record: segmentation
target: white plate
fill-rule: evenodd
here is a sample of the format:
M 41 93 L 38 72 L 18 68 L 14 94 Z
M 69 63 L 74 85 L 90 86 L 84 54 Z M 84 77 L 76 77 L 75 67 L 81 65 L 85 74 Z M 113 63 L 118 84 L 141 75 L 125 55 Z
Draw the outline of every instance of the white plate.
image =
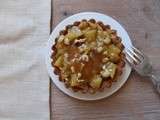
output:
M 53 73 L 54 69 L 51 65 L 51 61 L 52 61 L 50 57 L 52 53 L 51 47 L 55 42 L 55 38 L 60 34 L 58 33 L 66 27 L 64 26 L 70 25 L 68 24 L 73 24 L 73 22 L 82 20 L 83 19 L 87 19 L 87 20 L 92 18 L 96 20 L 97 21 L 101 21 L 105 24 L 109 24 L 113 30 L 114 29 L 117 30 L 118 36 L 120 36 L 124 45 L 124 46 L 128 48 L 132 44 L 130 39 L 126 31 L 125 30 L 117 21 L 110 17 L 106 15 L 100 13 L 90 12 L 82 12 L 84 13 L 79 13 L 71 16 L 65 19 L 57 25 L 50 36 L 48 43 L 46 57 L 46 61 L 48 72 L 51 78 L 54 83 L 61 91 L 70 96 L 78 99 L 85 100 L 96 100 L 104 98 L 109 96 L 116 92 L 117 90 L 121 88 L 124 83 L 126 82 L 131 70 L 130 66 L 126 63 L 125 67 L 124 68 L 123 73 L 117 81 L 113 83 L 111 88 L 107 88 L 102 92 L 97 92 L 96 94 L 92 94 L 86 93 L 88 94 L 83 94 L 79 92 L 74 93 L 71 89 L 67 89 L 64 85 L 64 83 L 59 81 L 58 76 Z

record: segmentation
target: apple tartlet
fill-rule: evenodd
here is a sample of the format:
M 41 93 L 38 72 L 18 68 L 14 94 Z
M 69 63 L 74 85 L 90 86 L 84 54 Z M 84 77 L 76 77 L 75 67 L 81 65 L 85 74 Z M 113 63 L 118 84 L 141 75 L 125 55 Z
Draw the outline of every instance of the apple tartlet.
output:
M 103 91 L 107 87 L 111 87 L 113 82 L 116 82 L 122 73 L 125 65 L 125 55 L 123 52 L 124 47 L 121 41 L 121 38 L 117 36 L 116 30 L 111 29 L 110 25 L 105 25 L 99 21 L 98 22 L 93 19 L 88 20 L 75 21 L 72 25 L 68 25 L 65 29 L 60 32 L 59 36 L 56 37 L 55 43 L 52 48 L 53 52 L 51 57 L 52 61 L 52 65 L 54 68 L 54 73 L 58 75 L 60 81 L 64 82 L 67 88 L 71 88 L 74 91 L 80 91 L 83 93 L 94 93 L 98 91 Z

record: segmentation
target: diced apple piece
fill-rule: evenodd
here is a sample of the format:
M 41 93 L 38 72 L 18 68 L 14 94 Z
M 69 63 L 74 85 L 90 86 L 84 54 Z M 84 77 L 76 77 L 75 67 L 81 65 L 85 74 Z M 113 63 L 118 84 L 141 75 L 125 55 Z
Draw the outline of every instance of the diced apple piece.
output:
M 82 31 L 78 28 L 80 27 L 74 26 L 73 26 L 70 31 L 72 33 L 73 33 L 78 37 L 82 35 Z
M 62 67 L 63 63 L 63 57 L 61 56 L 59 56 L 55 62 L 54 65 L 59 68 Z
M 109 55 L 109 59 L 113 62 L 116 63 L 120 60 L 120 56 L 118 54 L 114 53 L 110 53 Z
M 108 53 L 108 55 L 111 61 L 115 63 L 117 63 L 118 62 L 120 58 L 119 54 L 121 51 L 118 47 L 112 44 L 113 45 L 109 45 L 108 50 L 109 55 Z
M 68 34 L 67 32 L 66 38 L 70 39 L 68 40 L 71 41 L 77 38 L 77 35 L 75 33 L 69 32 Z
M 112 45 L 109 46 L 109 51 L 110 53 L 114 53 L 119 54 L 121 51 L 118 47 L 112 44 Z
M 97 37 L 101 42 L 102 40 L 105 44 L 109 44 L 111 41 L 110 35 L 107 33 L 109 32 L 103 31 L 98 30 L 98 34 Z
M 62 55 L 65 51 L 65 49 L 59 49 L 56 54 L 56 58 L 57 58 Z
M 75 87 L 80 85 L 79 84 L 78 79 L 76 74 L 72 74 L 71 76 L 71 80 L 70 83 L 71 87 Z
M 106 68 L 110 73 L 110 77 L 113 79 L 116 72 L 116 68 L 118 67 L 114 64 L 115 63 L 109 62 L 107 68 Z
M 79 28 L 77 26 L 73 26 L 68 32 L 66 36 L 67 39 L 68 37 L 69 41 L 71 41 L 79 37 L 83 34 Z
M 108 32 L 106 31 L 104 31 L 98 30 L 98 36 L 102 38 L 107 38 L 105 37 L 110 38 L 110 36 Z
M 84 34 L 88 41 L 95 41 L 96 39 L 97 34 L 97 30 L 95 29 L 91 30 L 89 30 L 84 33 Z
M 100 86 L 102 82 L 102 78 L 99 76 L 95 76 L 90 83 L 90 86 L 95 89 L 101 88 L 100 87 Z

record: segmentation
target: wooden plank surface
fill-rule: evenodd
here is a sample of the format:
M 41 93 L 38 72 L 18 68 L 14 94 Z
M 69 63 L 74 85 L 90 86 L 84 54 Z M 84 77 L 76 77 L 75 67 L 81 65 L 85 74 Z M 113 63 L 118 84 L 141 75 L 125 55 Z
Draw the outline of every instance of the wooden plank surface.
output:
M 51 89 L 51 119 L 54 120 L 160 120 L 160 97 L 155 93 L 153 88 L 147 78 L 140 77 L 133 70 L 125 85 L 117 92 L 108 98 L 102 100 L 89 102 L 80 101 L 69 97 L 65 95 L 61 92 L 52 84 Z M 160 69 L 160 62 L 159 64 L 160 56 L 160 0 L 52 0 L 52 28 L 65 18 L 73 14 L 84 11 L 95 11 L 103 13 L 113 17 L 121 23 L 125 28 L 128 32 L 131 38 L 134 45 L 144 51 L 149 57 L 157 69 Z

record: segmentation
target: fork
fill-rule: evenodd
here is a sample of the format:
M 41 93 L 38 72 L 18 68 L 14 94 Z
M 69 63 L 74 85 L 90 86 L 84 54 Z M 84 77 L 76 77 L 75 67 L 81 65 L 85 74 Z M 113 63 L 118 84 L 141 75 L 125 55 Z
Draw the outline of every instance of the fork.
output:
M 142 76 L 149 77 L 158 93 L 160 94 L 160 74 L 158 74 L 156 70 L 155 71 L 151 64 L 148 57 L 143 53 L 139 50 L 133 46 L 131 46 L 130 49 L 126 48 L 126 59 L 127 61 L 131 66 L 134 70 Z

